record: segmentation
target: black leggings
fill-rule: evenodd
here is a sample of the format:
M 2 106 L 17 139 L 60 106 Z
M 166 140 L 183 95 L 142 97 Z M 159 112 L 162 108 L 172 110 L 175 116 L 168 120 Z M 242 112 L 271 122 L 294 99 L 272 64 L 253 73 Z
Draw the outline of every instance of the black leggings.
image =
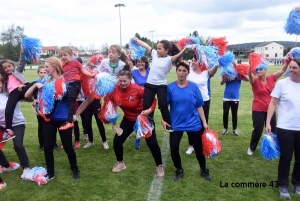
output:
M 164 121 L 171 125 L 171 121 L 170 114 L 168 109 L 168 105 L 166 101 L 167 87 L 167 85 L 153 85 L 145 82 L 144 87 L 143 108 L 145 110 L 150 108 L 152 104 L 156 94 L 157 94 L 158 103 L 158 107 L 160 110 Z
M 232 121 L 232 127 L 234 131 L 237 127 L 237 115 L 239 103 L 239 101 L 225 101 L 224 99 L 223 104 L 223 125 L 225 129 L 228 129 L 228 120 L 229 110 L 231 107 Z
M 26 86 L 21 89 L 21 91 L 17 88 L 13 90 L 9 93 L 7 102 L 6 104 L 5 113 L 6 129 L 11 129 L 12 127 L 12 123 L 14 112 L 16 106 L 19 101 L 25 98 L 24 96 L 26 92 L 35 82 L 31 82 L 31 83 L 26 84 Z
M 196 155 L 196 157 L 200 166 L 201 170 L 206 170 L 206 161 L 205 157 L 203 153 L 202 145 L 202 141 L 201 136 L 203 132 L 203 129 L 200 130 L 195 132 L 187 132 L 189 139 L 191 139 L 191 144 L 194 148 Z M 179 149 L 181 138 L 182 140 L 183 131 L 175 131 L 170 133 L 170 141 L 171 157 L 173 161 L 173 163 L 176 168 L 177 169 L 181 170 L 183 169 L 182 167 L 181 158 L 179 153 Z
M 67 93 L 68 101 L 68 122 L 73 122 L 73 116 L 75 113 L 75 103 L 78 96 L 80 92 L 81 88 L 81 82 L 79 81 L 76 81 L 68 83 L 68 89 Z
M 135 121 L 131 121 L 129 120 L 125 117 L 124 116 L 119 127 L 123 129 L 123 131 L 122 135 L 118 136 L 117 133 L 114 138 L 114 149 L 117 161 L 123 161 L 123 144 L 131 133 L 133 132 L 134 128 Z M 157 166 L 162 164 L 162 160 L 160 148 L 158 144 L 156 136 L 155 128 L 154 126 L 151 137 L 145 139 L 148 146 L 151 152 Z

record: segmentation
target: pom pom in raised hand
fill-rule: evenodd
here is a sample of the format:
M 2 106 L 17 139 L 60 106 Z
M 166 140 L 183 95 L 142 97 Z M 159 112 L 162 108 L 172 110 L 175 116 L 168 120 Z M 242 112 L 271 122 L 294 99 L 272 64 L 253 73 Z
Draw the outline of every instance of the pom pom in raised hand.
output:
M 149 118 L 151 118 L 142 114 L 139 115 L 138 115 L 134 126 L 134 130 L 136 133 L 136 137 L 137 139 L 144 138 L 148 138 L 152 135 L 152 131 L 154 127 L 153 128 L 153 124 Z
M 35 38 L 26 37 L 22 39 L 21 43 L 24 50 L 24 54 L 25 58 L 27 61 L 37 63 L 39 59 L 40 55 L 42 51 L 42 45 L 39 39 Z
M 249 62 L 252 74 L 256 74 L 256 72 L 258 68 L 263 69 L 261 68 L 266 68 L 267 66 L 263 61 L 262 57 L 258 54 L 253 52 L 251 54 L 250 52 L 248 59 L 249 57 Z
M 217 47 L 218 51 L 218 56 L 221 57 L 225 54 L 227 47 L 228 41 L 226 41 L 226 37 L 222 37 L 216 38 L 218 37 L 214 37 L 210 39 L 209 44 L 213 46 Z
M 200 64 L 200 69 L 206 67 L 206 69 L 210 69 L 214 67 L 218 61 L 218 51 L 216 47 L 212 46 L 204 46 L 196 44 L 192 45 L 191 45 L 196 55 L 197 59 Z
M 279 157 L 280 155 L 280 149 L 278 140 L 276 135 L 272 133 L 269 135 L 265 134 L 263 137 L 260 148 L 260 152 L 263 157 L 264 158 L 268 160 L 273 160 Z
M 220 152 L 222 148 L 220 143 L 218 139 L 218 134 L 216 131 L 210 130 L 206 130 L 208 131 L 204 131 L 203 135 L 201 136 L 202 140 L 202 143 L 203 153 L 206 158 L 209 158 L 215 156 Z
M 143 55 L 144 56 L 146 49 L 138 44 L 136 41 L 137 40 L 131 39 L 129 42 L 129 47 L 131 59 L 136 60 L 136 59 L 140 59 Z
M 200 38 L 198 37 L 191 36 L 187 38 L 184 38 L 180 39 L 177 43 L 177 47 L 181 50 L 187 46 L 190 45 L 195 44 L 199 44 L 200 46 Z
M 299 35 L 300 33 L 300 7 L 296 7 L 298 8 L 295 8 L 291 11 L 290 12 L 285 25 L 284 28 L 286 32 L 286 33 L 290 34 L 294 34 Z
M 113 91 L 118 81 L 118 79 L 114 76 L 111 75 L 107 73 L 100 73 L 95 76 L 96 81 L 94 82 L 94 86 L 92 87 L 93 91 L 93 94 L 94 92 L 96 96 L 100 96 L 101 97 L 105 96 L 109 93 Z
M 286 56 L 286 60 L 290 61 L 289 62 L 293 59 L 296 58 L 300 58 L 300 47 L 295 47 L 293 48 L 288 52 Z
M 236 65 L 235 69 L 236 69 L 239 79 L 242 80 L 246 77 L 247 74 L 248 76 L 248 70 L 249 66 L 246 64 L 240 64 Z

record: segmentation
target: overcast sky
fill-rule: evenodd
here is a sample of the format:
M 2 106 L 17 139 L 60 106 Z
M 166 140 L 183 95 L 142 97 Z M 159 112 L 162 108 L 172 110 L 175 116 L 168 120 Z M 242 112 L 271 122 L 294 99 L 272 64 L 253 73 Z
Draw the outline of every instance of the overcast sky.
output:
M 164 39 L 173 40 L 182 38 L 197 30 L 199 34 L 204 37 L 217 37 L 226 36 L 230 44 L 235 44 L 247 42 L 258 42 L 278 40 L 292 41 L 296 41 L 296 36 L 286 34 L 283 28 L 289 13 L 293 8 L 300 5 L 299 0 L 217 0 L 108 0 L 54 0 L 50 1 L 38 0 L 0 0 L 0 29 L 2 33 L 7 27 L 13 23 L 25 28 L 25 35 L 38 38 L 42 40 L 43 45 L 68 45 L 81 46 L 85 47 L 94 46 L 98 48 L 105 43 L 109 45 L 114 44 L 120 44 L 120 32 L 119 9 L 113 6 L 118 3 L 125 4 L 125 7 L 121 7 L 122 39 L 122 45 L 128 43 L 129 39 L 138 33 L 143 37 L 152 38 L 150 31 L 153 31 L 153 41 Z

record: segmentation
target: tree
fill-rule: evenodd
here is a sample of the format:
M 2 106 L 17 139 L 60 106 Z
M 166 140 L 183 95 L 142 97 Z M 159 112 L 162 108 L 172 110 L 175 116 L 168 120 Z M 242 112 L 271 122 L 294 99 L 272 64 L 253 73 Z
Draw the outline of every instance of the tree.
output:
M 4 58 L 8 58 L 12 60 L 17 61 L 19 58 L 20 47 L 21 41 L 24 37 L 27 37 L 22 33 L 24 32 L 24 28 L 19 26 L 14 27 L 16 26 L 13 24 L 11 24 L 7 29 L 2 32 L 1 33 L 1 40 L 3 44 L 2 52 L 0 52 L 0 54 L 2 54 Z
M 100 53 L 106 55 L 108 55 L 108 44 L 107 43 L 103 43 L 100 48 Z

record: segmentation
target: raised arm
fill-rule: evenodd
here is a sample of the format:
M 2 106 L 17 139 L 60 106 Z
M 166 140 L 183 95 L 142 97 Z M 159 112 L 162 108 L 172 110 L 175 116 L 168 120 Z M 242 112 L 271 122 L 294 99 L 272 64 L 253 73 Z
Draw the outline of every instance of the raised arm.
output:
M 138 44 L 143 47 L 146 48 L 147 53 L 151 53 L 151 49 L 152 49 L 147 43 L 136 38 L 137 39 L 135 39 Z
M 26 63 L 24 52 L 24 50 L 21 44 L 20 56 L 19 61 L 17 64 L 16 70 L 21 73 L 23 73 Z
M 188 48 L 189 47 L 186 47 L 184 48 L 177 54 L 173 56 L 172 57 L 172 61 L 173 63 L 180 59 L 184 54 L 185 52 Z
M 249 65 L 248 69 L 248 73 L 249 81 L 251 85 L 255 82 L 253 81 L 257 78 L 252 74 L 251 69 L 251 68 Z
M 276 80 L 283 74 L 284 74 L 287 69 L 287 68 L 289 64 L 290 63 L 286 60 L 284 60 L 284 63 L 281 69 L 278 71 L 274 73 L 275 80 Z
M 213 76 L 217 71 L 219 66 L 218 62 L 214 67 L 208 70 L 208 74 L 209 76 Z
M 37 87 L 39 90 L 42 86 L 43 88 L 43 84 L 36 82 L 38 83 L 34 83 L 30 88 L 28 88 L 24 96 L 26 98 L 30 98 L 34 96 L 33 92 L 34 93 Z

